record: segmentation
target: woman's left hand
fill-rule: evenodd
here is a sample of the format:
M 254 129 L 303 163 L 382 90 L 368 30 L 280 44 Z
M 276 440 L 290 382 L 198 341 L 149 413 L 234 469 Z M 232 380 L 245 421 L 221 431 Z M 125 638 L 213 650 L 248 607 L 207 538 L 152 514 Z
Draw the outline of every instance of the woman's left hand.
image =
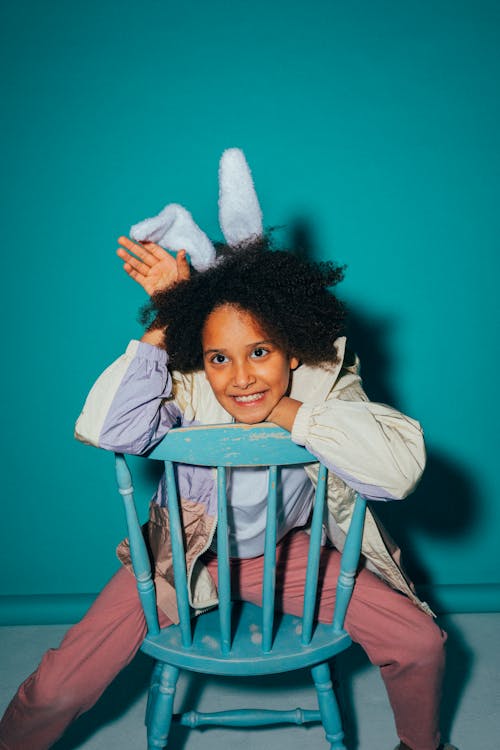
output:
M 189 265 L 186 259 L 186 250 L 180 250 L 174 257 L 160 246 L 150 242 L 137 243 L 126 237 L 122 236 L 117 239 L 120 245 L 116 253 L 124 262 L 124 269 L 129 276 L 142 286 L 150 296 L 157 292 L 166 290 L 178 281 L 188 279 L 190 275 Z

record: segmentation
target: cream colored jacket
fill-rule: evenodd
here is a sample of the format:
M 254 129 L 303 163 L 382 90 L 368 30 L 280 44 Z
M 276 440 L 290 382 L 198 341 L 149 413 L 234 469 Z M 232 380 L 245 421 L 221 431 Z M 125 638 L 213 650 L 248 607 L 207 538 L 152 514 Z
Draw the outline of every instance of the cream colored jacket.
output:
M 425 465 L 425 450 L 419 423 L 386 405 L 370 402 L 362 388 L 357 359 L 352 365 L 344 364 L 345 338 L 335 341 L 339 359 L 338 364 L 328 369 L 301 366 L 292 374 L 291 397 L 302 402 L 293 426 L 291 437 L 329 467 L 328 508 L 324 529 L 334 546 L 342 550 L 357 491 L 372 501 L 403 499 L 416 487 Z M 76 426 L 76 439 L 109 450 L 139 454 L 149 451 L 175 425 L 228 423 L 233 420 L 217 401 L 203 372 L 186 375 L 169 371 L 166 351 L 134 340 L 125 353 L 104 372 L 91 390 Z M 212 541 L 216 524 L 214 510 L 215 482 L 195 467 L 189 467 L 190 475 L 180 479 L 183 513 L 189 529 L 186 538 L 186 559 L 191 588 L 191 603 L 196 609 L 212 606 L 217 603 L 215 586 L 199 560 Z M 362 551 L 367 567 L 431 615 L 428 605 L 418 599 L 400 564 L 400 552 L 369 508 L 364 529 Z M 177 618 L 171 559 L 167 553 L 168 515 L 165 508 L 165 485 L 161 483 L 151 507 L 149 538 L 156 564 L 155 579 L 159 605 L 175 622 Z M 119 548 L 119 557 L 126 565 L 130 563 L 126 540 Z M 318 465 L 311 464 L 306 470 L 312 481 L 316 482 Z

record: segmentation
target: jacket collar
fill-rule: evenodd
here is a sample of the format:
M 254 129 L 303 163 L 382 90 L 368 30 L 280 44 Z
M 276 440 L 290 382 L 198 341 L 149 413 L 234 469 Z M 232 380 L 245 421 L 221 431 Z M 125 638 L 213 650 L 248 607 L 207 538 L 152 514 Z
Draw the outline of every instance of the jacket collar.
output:
M 346 337 L 340 337 L 335 340 L 334 345 L 337 352 L 337 362 L 331 366 L 325 367 L 314 367 L 303 365 L 299 366 L 292 374 L 292 385 L 290 393 L 291 397 L 303 402 L 321 403 L 325 401 L 331 391 L 333 386 L 336 381 L 343 366 L 346 346 Z

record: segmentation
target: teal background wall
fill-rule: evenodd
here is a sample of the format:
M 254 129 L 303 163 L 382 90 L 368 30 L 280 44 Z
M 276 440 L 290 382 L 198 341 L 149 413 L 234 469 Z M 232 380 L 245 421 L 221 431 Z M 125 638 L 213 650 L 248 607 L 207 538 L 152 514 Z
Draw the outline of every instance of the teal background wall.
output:
M 384 519 L 405 546 L 410 570 L 439 609 L 500 609 L 500 510 L 497 476 L 497 309 L 499 213 L 499 90 L 500 8 L 497 2 L 363 2 L 255 0 L 251 3 L 128 1 L 16 2 L 3 4 L 1 27 L 3 134 L 0 145 L 4 186 L 2 200 L 2 503 L 0 553 L 2 622 L 75 618 L 116 568 L 114 549 L 125 528 L 113 481 L 112 456 L 74 442 L 73 425 L 93 379 L 140 331 L 135 315 L 145 296 L 123 273 L 114 254 L 117 236 L 173 200 L 185 204 L 208 234 L 217 238 L 217 161 L 224 147 L 243 147 L 254 173 L 267 225 L 284 225 L 280 235 L 293 245 L 300 241 L 315 258 L 334 258 L 349 265 L 341 295 L 353 306 L 352 338 L 362 357 L 366 388 L 372 398 L 391 402 L 423 422 L 428 442 L 430 468 L 412 499 L 384 510 Z

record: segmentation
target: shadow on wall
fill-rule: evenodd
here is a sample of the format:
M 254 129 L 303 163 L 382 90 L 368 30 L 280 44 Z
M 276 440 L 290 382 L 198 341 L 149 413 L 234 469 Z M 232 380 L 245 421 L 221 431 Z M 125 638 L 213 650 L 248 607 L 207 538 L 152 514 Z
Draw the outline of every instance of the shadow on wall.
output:
M 430 537 L 446 539 L 467 539 L 480 519 L 481 507 L 479 502 L 480 494 L 472 479 L 461 466 L 427 444 L 427 464 L 421 482 L 411 497 L 403 503 L 379 503 L 374 506 L 378 516 L 403 549 L 405 565 L 411 578 L 418 585 L 433 584 L 424 564 L 417 552 L 414 537 L 415 531 Z M 348 325 L 348 336 L 351 347 L 358 353 L 362 363 L 363 385 L 370 399 L 400 408 L 397 394 L 389 387 L 391 366 L 387 343 L 391 328 L 390 322 L 369 319 L 355 310 L 350 311 Z M 439 602 L 435 601 L 432 605 L 439 609 Z
M 474 486 L 473 478 L 464 472 L 461 466 L 427 444 L 427 466 L 420 484 L 409 500 L 402 503 L 377 503 L 375 509 L 378 516 L 403 549 L 405 565 L 411 578 L 418 584 L 425 585 L 432 584 L 424 562 L 419 557 L 414 536 L 414 530 L 434 538 L 452 539 L 466 539 L 480 519 L 481 511 L 479 490 Z M 396 322 L 388 318 L 374 318 L 350 305 L 347 326 L 348 348 L 357 353 L 362 363 L 363 386 L 371 400 L 389 404 L 404 411 L 392 383 L 391 374 L 394 368 L 389 341 Z M 311 227 L 305 219 L 299 218 L 290 225 L 290 247 L 302 257 L 313 259 L 318 257 Z M 433 604 L 439 610 L 439 602 Z

